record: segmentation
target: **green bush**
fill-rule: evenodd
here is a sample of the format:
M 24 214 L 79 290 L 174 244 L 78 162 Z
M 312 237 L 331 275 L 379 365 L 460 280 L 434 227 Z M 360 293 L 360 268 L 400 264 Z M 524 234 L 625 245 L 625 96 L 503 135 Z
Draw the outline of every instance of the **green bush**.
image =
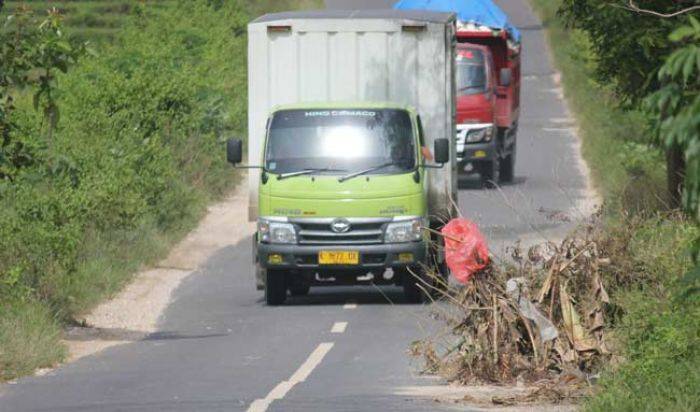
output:
M 176 6 L 161 10 L 139 5 L 118 38 L 55 79 L 54 97 L 60 110 L 60 120 L 50 134 L 43 116 L 34 110 L 30 90 L 10 90 L 15 100 L 11 113 L 11 138 L 27 161 L 13 163 L 0 187 L 0 326 L 15 325 L 0 334 L 0 379 L 8 379 L 54 362 L 64 353 L 58 344 L 58 322 L 67 322 L 119 289 L 142 264 L 154 261 L 201 216 L 207 203 L 232 187 L 235 178 L 223 155 L 223 141 L 231 135 L 244 136 L 246 109 L 246 50 L 245 27 L 249 19 L 246 2 L 226 2 L 215 9 L 205 0 L 177 2 Z M 18 349 L 28 335 L 42 332 L 23 328 L 29 312 L 34 320 L 26 325 L 49 325 L 34 356 Z

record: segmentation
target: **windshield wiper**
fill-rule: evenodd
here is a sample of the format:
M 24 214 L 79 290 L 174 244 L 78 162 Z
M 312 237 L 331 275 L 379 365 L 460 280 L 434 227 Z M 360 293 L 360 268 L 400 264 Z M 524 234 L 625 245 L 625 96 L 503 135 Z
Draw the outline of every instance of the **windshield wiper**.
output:
M 298 171 L 280 174 L 277 177 L 278 180 L 280 180 L 292 177 L 310 174 L 318 172 L 323 172 L 336 171 L 343 172 L 347 171 L 343 169 L 327 168 L 309 168 Z
M 343 182 L 353 178 L 359 176 L 388 167 L 394 165 L 400 165 L 398 162 L 392 161 L 366 169 L 355 172 L 342 176 L 338 178 L 338 182 Z

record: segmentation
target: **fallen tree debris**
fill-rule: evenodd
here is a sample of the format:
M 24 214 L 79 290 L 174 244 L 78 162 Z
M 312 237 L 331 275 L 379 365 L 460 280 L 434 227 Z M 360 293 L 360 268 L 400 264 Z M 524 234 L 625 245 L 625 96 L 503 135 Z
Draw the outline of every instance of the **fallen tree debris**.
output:
M 604 252 L 606 244 L 592 224 L 578 230 L 559 244 L 547 243 L 532 247 L 525 251 L 518 247 L 511 248 L 509 261 L 490 264 L 475 274 L 462 286 L 450 286 L 442 293 L 449 297 L 444 304 L 435 305 L 437 318 L 448 324 L 445 332 L 415 343 L 412 352 L 425 360 L 426 372 L 441 374 L 450 381 L 463 384 L 486 383 L 506 384 L 523 383 L 534 384 L 538 389 L 518 399 L 493 399 L 494 403 L 507 404 L 512 401 L 531 402 L 536 399 L 554 401 L 579 397 L 590 385 L 602 368 L 613 356 L 606 340 L 606 315 L 611 311 L 610 298 L 603 282 L 603 270 L 610 265 L 610 257 Z

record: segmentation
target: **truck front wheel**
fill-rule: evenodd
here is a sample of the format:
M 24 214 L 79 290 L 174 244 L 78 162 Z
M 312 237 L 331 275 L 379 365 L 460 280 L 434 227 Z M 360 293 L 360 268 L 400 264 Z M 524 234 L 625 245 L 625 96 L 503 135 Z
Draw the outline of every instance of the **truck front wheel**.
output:
M 412 267 L 411 269 L 407 268 L 399 269 L 405 298 L 410 303 L 421 303 L 427 300 L 427 296 L 423 289 L 428 287 L 420 279 L 425 279 L 422 268 L 418 267 Z
M 274 306 L 280 305 L 285 302 L 287 295 L 287 288 L 286 279 L 284 271 L 279 270 L 265 269 L 265 297 L 267 305 Z
M 497 187 L 499 179 L 500 163 L 498 157 L 494 159 L 489 161 L 485 161 L 479 164 L 479 170 L 482 186 L 485 188 L 492 189 Z
M 499 177 L 502 182 L 508 183 L 512 183 L 514 179 L 515 155 L 515 145 L 514 145 L 511 152 L 505 158 L 501 160 L 500 165 Z
M 259 290 L 264 290 L 265 288 L 265 281 L 266 269 L 265 269 L 259 265 L 256 264 L 255 269 L 255 273 L 256 289 Z

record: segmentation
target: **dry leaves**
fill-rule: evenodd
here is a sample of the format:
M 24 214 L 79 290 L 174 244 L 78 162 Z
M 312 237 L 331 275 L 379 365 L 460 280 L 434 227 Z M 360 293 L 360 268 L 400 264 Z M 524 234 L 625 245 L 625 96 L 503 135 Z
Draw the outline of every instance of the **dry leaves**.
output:
M 610 258 L 603 253 L 597 232 L 591 227 L 584 227 L 559 244 L 548 243 L 533 247 L 525 252 L 516 247 L 511 250 L 512 261 L 508 264 L 492 265 L 472 278 L 468 285 L 458 289 L 452 288 L 446 292 L 449 304 L 437 306 L 436 316 L 448 325 L 447 332 L 416 343 L 413 348 L 414 354 L 425 357 L 427 371 L 441 374 L 450 380 L 465 384 L 478 382 L 501 383 L 528 382 L 537 384 L 540 389 L 522 401 L 530 401 L 532 397 L 559 399 L 577 397 L 604 365 L 611 360 L 611 352 L 606 344 L 606 312 L 609 308 L 610 300 L 603 281 L 602 270 L 610 264 Z

